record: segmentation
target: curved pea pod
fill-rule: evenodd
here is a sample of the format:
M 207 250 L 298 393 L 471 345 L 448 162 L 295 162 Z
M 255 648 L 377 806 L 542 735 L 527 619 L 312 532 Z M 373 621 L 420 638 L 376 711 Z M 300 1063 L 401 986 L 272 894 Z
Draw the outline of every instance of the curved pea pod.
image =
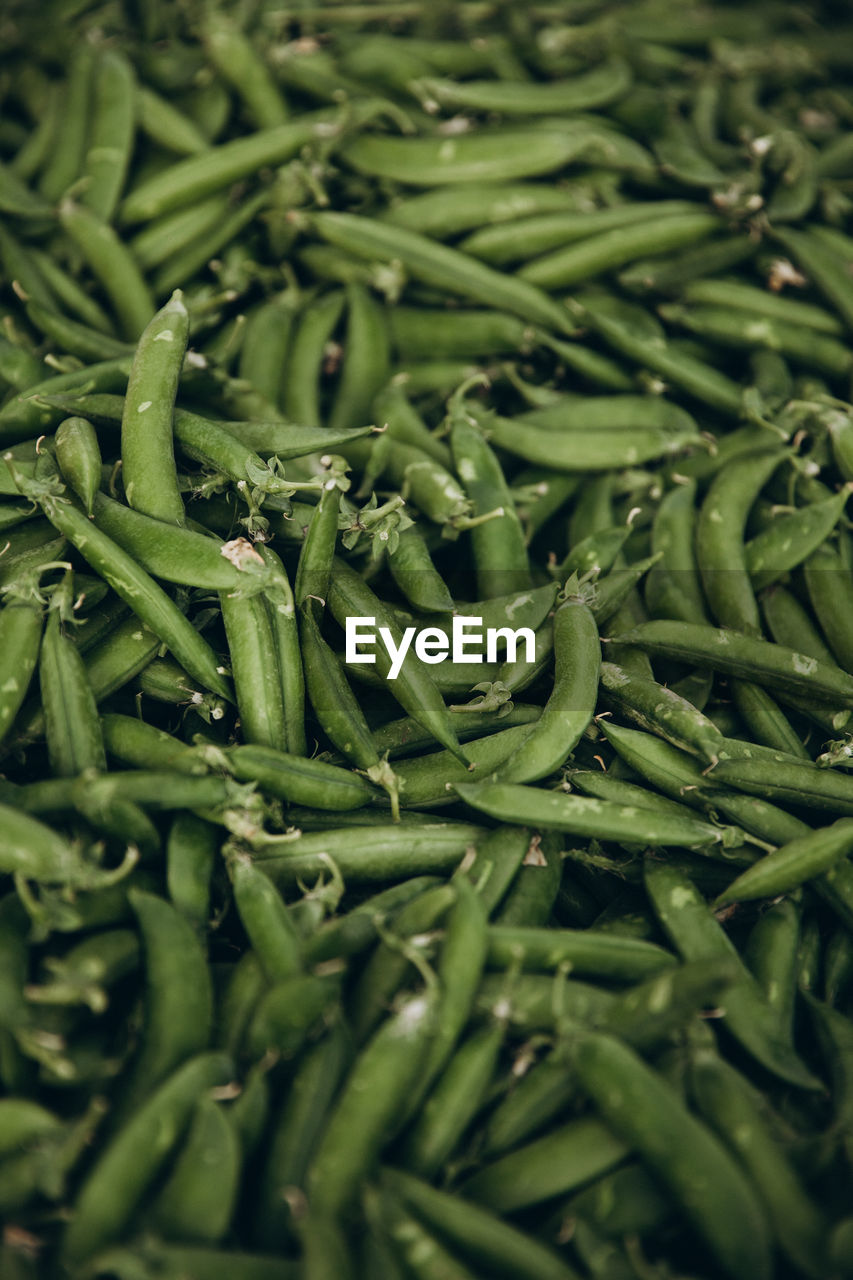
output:
M 304 1187 L 306 1170 L 340 1084 L 352 1058 L 351 1037 L 342 1019 L 336 1017 L 324 1035 L 306 1049 L 297 1064 L 289 1088 L 273 1121 L 271 1139 L 262 1168 L 254 1217 L 258 1243 L 265 1248 L 280 1248 L 292 1234 L 291 1215 L 283 1193 L 286 1187 Z
M 271 983 L 285 981 L 301 971 L 302 963 L 298 938 L 280 893 L 260 868 L 248 859 L 235 857 L 229 863 L 229 872 L 234 892 L 234 901 L 250 942 L 267 979 Z
M 595 1033 L 579 1033 L 573 1048 L 573 1063 L 582 1085 L 615 1133 L 638 1151 L 682 1207 L 684 1213 L 729 1276 L 742 1280 L 769 1280 L 772 1265 L 769 1233 L 765 1213 L 754 1189 L 732 1157 L 711 1131 L 690 1114 L 672 1087 L 628 1048 L 613 1037 Z
M 677 965 L 664 967 L 641 982 L 628 988 L 598 1020 L 598 1029 L 620 1037 L 640 1051 L 655 1047 L 677 1033 L 689 1028 L 691 1019 L 705 1008 L 719 1006 L 729 987 L 739 977 L 739 966 L 723 955 L 712 960 L 690 961 Z
M 454 610 L 454 602 L 446 585 L 433 564 L 426 541 L 414 525 L 398 532 L 396 546 L 388 549 L 388 565 L 395 582 L 411 605 L 419 611 L 449 613 Z
M 230 700 L 230 687 L 212 650 L 174 603 L 142 568 L 115 543 L 98 529 L 75 504 L 54 493 L 41 492 L 38 500 L 50 522 L 75 546 L 94 569 L 172 651 L 177 659 L 207 688 Z M 29 482 L 15 474 L 16 484 L 26 489 Z
M 236 1250 L 212 1248 L 204 1245 L 169 1244 L 157 1241 L 146 1242 L 145 1267 L 155 1266 L 161 1277 L 205 1276 L 205 1280 L 231 1280 L 238 1273 L 243 1280 L 302 1280 L 301 1264 L 276 1257 Z M 126 1248 L 116 1247 L 103 1250 L 92 1261 L 86 1276 L 107 1277 L 111 1280 L 149 1280 L 152 1271 L 140 1272 L 139 1246 Z
M 411 964 L 416 951 L 422 951 L 435 930 L 443 925 L 451 907 L 458 901 L 455 882 L 438 884 L 405 903 L 389 918 L 389 934 L 383 938 L 367 960 L 354 987 L 348 1006 L 348 1014 L 356 1041 L 362 1043 L 375 1030 L 412 973 Z M 408 1111 L 414 1104 L 414 1088 L 407 1099 Z M 434 1039 L 428 1053 L 435 1053 Z M 481 929 L 474 942 L 481 941 Z M 458 985 L 463 989 L 467 984 L 463 981 Z M 478 968 L 482 968 L 481 957 Z
M 699 305 L 687 307 L 677 304 L 665 304 L 658 309 L 661 317 L 716 345 L 741 349 L 745 347 L 780 352 L 796 363 L 835 377 L 841 377 L 850 370 L 853 358 L 844 344 L 833 337 L 777 319 L 738 311 L 732 312 L 729 308 Z
M 469 766 L 462 765 L 449 750 L 433 752 L 397 763 L 395 772 L 400 788 L 400 797 L 405 808 L 453 802 L 452 783 L 463 782 L 472 777 L 479 778 L 489 776 L 522 749 L 529 733 L 529 726 L 522 725 L 504 729 L 499 727 L 499 722 L 493 727 L 497 730 L 465 744 Z
M 694 665 L 703 664 L 714 670 L 797 694 L 809 694 L 842 707 L 853 707 L 853 678 L 840 668 L 833 668 L 813 658 L 759 638 L 700 624 L 657 620 L 640 624 L 612 638 L 614 643 L 636 646 L 650 655 L 658 655 Z
M 850 637 L 849 623 L 853 610 L 853 591 L 851 587 L 849 570 L 840 557 L 827 544 L 817 549 L 804 563 L 803 574 L 811 606 L 815 617 L 837 662 L 846 672 L 853 671 L 853 644 Z
M 179 585 L 236 592 L 253 585 L 257 590 L 270 576 L 265 570 L 261 557 L 244 538 L 225 543 L 213 536 L 196 533 L 144 514 L 99 493 L 94 498 L 92 513 L 96 526 L 154 576 Z
M 676 249 L 703 240 L 720 230 L 721 223 L 718 215 L 699 210 L 681 215 L 674 214 L 647 222 L 643 220 L 586 237 L 580 243 L 568 245 L 524 264 L 519 271 L 519 278 L 551 291 L 572 286 L 624 265 L 655 249 Z
M 548 1247 L 480 1206 L 458 1195 L 439 1189 L 401 1169 L 395 1167 L 383 1169 L 382 1176 L 418 1217 L 453 1245 L 474 1266 L 487 1269 L 490 1274 L 521 1280 L 576 1280 L 575 1270 Z
M 376 797 L 375 789 L 356 773 L 321 761 L 289 754 L 261 744 L 246 744 L 227 748 L 224 754 L 230 771 L 240 780 L 256 782 L 261 788 L 278 797 L 292 802 L 330 810 L 343 810 L 361 807 Z
M 450 139 L 422 137 L 394 137 L 363 134 L 344 146 L 340 153 L 346 163 L 360 172 L 421 187 L 460 183 L 503 181 L 556 171 L 583 152 L 587 139 L 543 131 L 479 130 L 475 133 Z
M 694 550 L 694 539 L 696 516 L 696 481 L 687 477 L 684 483 L 674 486 L 662 499 L 654 518 L 652 533 L 652 552 L 661 554 L 661 561 L 650 569 L 645 585 L 645 603 L 652 617 L 705 623 L 706 611 Z
M 144 180 L 127 193 L 119 210 L 119 220 L 123 224 L 146 221 L 185 206 L 232 185 L 263 167 L 282 164 L 314 139 L 327 136 L 334 117 L 328 110 L 304 114 L 299 120 L 261 129 L 242 137 L 210 147 L 204 152 L 178 161 Z
M 717 781 L 732 788 L 785 804 L 826 810 L 841 815 L 853 815 L 853 779 L 832 769 L 822 769 L 808 761 L 791 758 L 780 752 L 761 757 L 721 760 L 715 772 Z
M 172 1073 L 169 1077 L 118 1131 L 101 1152 L 79 1190 L 61 1245 L 62 1256 L 68 1265 L 77 1267 L 124 1232 L 142 1198 L 182 1136 L 202 1091 L 228 1083 L 233 1070 L 232 1061 L 222 1053 L 204 1053 L 190 1059 Z
M 63 477 L 80 499 L 88 515 L 92 515 L 95 496 L 100 486 L 102 475 L 102 459 L 96 435 L 92 426 L 84 417 L 73 417 L 63 420 L 56 429 L 55 446 L 56 458 Z
M 523 531 L 509 487 L 498 459 L 466 411 L 464 401 L 453 395 L 449 407 L 450 443 L 456 470 L 473 505 L 474 517 L 482 519 L 488 512 L 497 512 L 495 518 L 478 523 L 471 530 L 471 543 L 479 596 L 489 598 L 515 590 L 522 591 L 531 585 L 529 560 Z
M 742 963 L 732 943 L 691 881 L 674 867 L 647 857 L 645 867 L 645 885 L 656 913 L 665 931 L 686 961 L 699 961 L 728 956 L 740 972 L 725 992 L 723 1025 L 765 1070 L 801 1088 L 818 1090 L 821 1085 L 780 1033 L 775 1012 L 765 1001 L 755 980 Z
M 299 216 L 305 225 L 324 239 L 358 256 L 383 261 L 398 260 L 411 275 L 426 284 L 518 316 L 523 319 L 563 333 L 570 333 L 573 327 L 564 307 L 535 286 L 497 271 L 457 250 L 438 243 L 410 230 L 356 214 L 322 212 Z M 378 140 L 383 148 L 394 139 L 376 139 L 364 134 L 357 143 L 370 145 Z M 447 140 L 423 139 L 433 151 L 447 146 Z M 425 172 L 409 151 L 406 158 L 415 171 L 425 178 Z M 538 144 L 545 140 L 548 150 L 553 154 L 552 134 L 537 135 Z M 452 141 L 451 148 L 467 141 L 463 137 Z M 422 140 L 400 140 L 405 147 Z M 565 147 L 564 139 L 558 139 L 558 145 Z M 483 142 L 480 137 L 468 141 Z
M 142 1044 L 129 1072 L 123 1077 L 118 1116 L 127 1120 L 160 1083 L 184 1063 L 208 1047 L 212 1024 L 212 988 L 205 953 L 192 927 L 174 906 L 154 894 L 131 889 L 129 899 L 142 933 L 146 979 L 146 1013 Z
M 28 1099 L 16 1097 L 0 1099 L 0 1157 L 5 1158 L 19 1149 L 30 1145 L 45 1136 L 57 1133 L 62 1127 L 62 1122 L 58 1116 L 44 1107 Z
M 624 716 L 710 764 L 716 763 L 723 748 L 723 735 L 713 723 L 688 701 L 664 686 L 633 674 L 613 663 L 605 662 L 601 664 L 601 682 L 605 704 L 615 706 Z
M 600 650 L 598 631 L 593 614 L 586 605 L 578 601 L 567 600 L 557 608 L 553 621 L 555 660 L 554 686 L 541 715 L 514 757 L 497 769 L 493 781 L 521 783 L 538 780 L 556 771 L 576 747 L 594 714 L 599 680 Z
M 411 996 L 380 1025 L 351 1068 L 316 1150 L 307 1175 L 307 1192 L 311 1206 L 336 1216 L 348 1208 L 388 1139 L 391 1130 L 410 1089 L 416 1082 L 423 1056 L 435 1031 L 436 995 L 428 990 Z
M 508 783 L 486 783 L 476 784 L 455 784 L 455 789 L 466 803 L 504 822 L 519 823 L 535 828 L 554 829 L 592 838 L 622 842 L 628 837 L 632 843 L 700 848 L 704 845 L 739 843 L 738 829 L 716 827 L 693 818 L 683 819 L 579 796 Z
M 673 427 L 616 425 L 586 430 L 581 429 L 561 431 L 534 425 L 522 418 L 506 418 L 494 414 L 485 425 L 490 442 L 532 463 L 546 465 L 558 470 L 587 472 L 629 467 L 680 452 L 698 438 L 696 424 L 688 418 L 682 425 Z
M 398 676 L 388 687 L 404 709 L 432 731 L 439 743 L 452 751 L 463 764 L 467 764 L 467 759 L 459 744 L 445 704 L 432 679 L 421 662 L 408 652 L 403 658 Z M 331 611 L 341 626 L 345 626 L 348 617 L 373 617 L 377 626 L 383 627 L 400 653 L 402 646 L 402 636 L 388 610 L 352 568 L 337 558 L 334 563 L 328 601 Z M 387 678 L 391 668 L 391 660 L 383 646 L 379 646 L 376 662 L 379 673 Z
M 60 223 L 103 287 L 112 305 L 123 336 L 130 341 L 137 340 L 156 310 L 150 290 L 129 250 L 120 239 L 112 227 L 93 211 L 65 197 L 59 208 Z
M 697 400 L 705 403 L 731 416 L 739 417 L 741 409 L 741 393 L 736 383 L 713 367 L 675 349 L 667 342 L 652 344 L 632 332 L 628 326 L 609 315 L 591 299 L 585 297 L 582 303 L 579 299 L 570 299 L 567 304 L 570 315 L 604 339 L 607 345 L 644 367 L 651 369 L 687 392 Z
M 395 821 L 399 818 L 398 785 L 395 774 L 380 756 L 361 708 L 353 693 L 336 657 L 323 638 L 311 609 L 306 604 L 300 613 L 300 624 L 305 681 L 311 703 L 324 731 L 337 748 L 355 765 L 366 773 L 368 778 L 388 791 Z
M 824 1215 L 805 1190 L 782 1144 L 774 1139 L 754 1092 L 742 1075 L 711 1050 L 695 1050 L 689 1068 L 690 1092 L 703 1117 L 738 1158 L 753 1182 L 784 1252 L 795 1266 L 814 1280 L 827 1275 L 826 1245 L 828 1226 Z
M 0 743 L 10 730 L 23 703 L 38 662 L 44 624 L 42 604 L 36 600 L 28 598 L 29 593 L 24 592 L 18 597 L 12 594 L 0 612 L 0 649 L 6 670 L 0 686 Z
M 568 963 L 572 972 L 608 979 L 628 981 L 638 980 L 658 970 L 676 966 L 674 957 L 653 943 L 589 930 L 541 929 L 493 924 L 488 929 L 487 964 L 493 968 L 506 968 L 516 965 L 525 970 L 551 970 Z
M 399 881 L 414 875 L 448 872 L 459 864 L 469 847 L 474 845 L 485 834 L 483 829 L 472 824 L 458 823 L 431 823 L 416 827 L 399 824 L 371 825 L 363 827 L 344 827 L 329 831 L 304 833 L 295 838 L 284 838 L 281 849 L 268 843 L 257 857 L 264 870 L 275 883 L 289 884 L 328 871 L 330 858 L 346 882 Z
M 830 869 L 839 861 L 853 852 L 853 818 L 843 818 L 830 825 L 794 840 L 770 853 L 740 875 L 717 899 L 718 906 L 734 902 L 765 897 L 770 898 L 787 892 Z
M 384 310 L 364 286 L 352 282 L 346 289 L 348 314 L 343 363 L 334 402 L 329 414 L 328 427 L 334 430 L 357 428 L 370 420 L 371 406 L 375 395 L 387 382 L 390 375 L 390 342 Z
M 107 767 L 97 707 L 81 655 L 71 639 L 62 633 L 59 612 L 55 609 L 48 619 L 39 659 L 39 677 L 49 758 L 54 774 L 59 777 L 73 777 L 88 768 L 103 770 Z
M 162 1239 L 169 1240 L 215 1244 L 226 1234 L 232 1217 L 239 1188 L 241 1157 L 238 1137 L 221 1104 L 209 1097 L 202 1097 L 196 1107 L 189 1129 L 168 1177 L 146 1215 L 146 1220 Z
M 73 784 L 72 795 L 75 809 L 100 833 L 128 845 L 143 857 L 150 857 L 160 851 L 160 836 L 152 821 L 140 806 L 120 796 L 115 795 L 112 778 L 86 769 Z
M 404 196 L 395 201 L 379 215 L 387 222 L 442 239 L 476 228 L 486 229 L 492 225 L 555 212 L 588 213 L 596 198 L 595 191 L 597 183 L 610 184 L 610 175 L 599 174 L 588 179 L 577 179 L 554 186 L 543 183 L 505 183 L 461 184 L 450 191 L 442 188 Z
M 200 35 L 207 56 L 220 76 L 233 88 L 242 100 L 256 129 L 272 129 L 285 124 L 289 115 L 287 104 L 264 58 L 234 20 L 225 13 L 214 10 L 205 14 L 201 24 Z
M 111 221 L 125 182 L 135 135 L 135 101 L 136 89 L 134 68 L 124 54 L 114 48 L 104 48 L 98 51 L 95 64 L 88 143 L 84 158 L 81 188 L 81 202 L 107 222 Z
M 101 715 L 101 723 L 107 755 L 132 768 L 184 772 L 192 774 L 202 774 L 208 772 L 208 767 L 198 750 L 170 734 L 133 716 L 109 712 Z
M 295 1056 L 312 1033 L 329 1014 L 340 993 L 340 975 L 299 974 L 274 984 L 260 997 L 246 1030 L 244 1048 L 250 1060 L 257 1061 L 270 1051 L 289 1057 Z
M 695 549 L 704 591 L 712 615 L 719 625 L 755 635 L 760 634 L 759 614 L 745 561 L 744 532 L 749 513 L 764 485 L 788 455 L 780 448 L 765 448 L 730 459 L 716 476 L 700 508 L 695 530 Z
M 569 1121 L 539 1138 L 487 1164 L 460 1186 L 463 1199 L 470 1199 L 497 1214 L 503 1214 L 545 1201 L 580 1186 L 623 1162 L 631 1147 L 618 1137 L 609 1126 L 591 1116 Z
M 773 239 L 790 252 L 795 262 L 832 304 L 847 326 L 853 325 L 853 292 L 845 267 L 844 257 L 816 236 L 811 229 L 773 228 Z

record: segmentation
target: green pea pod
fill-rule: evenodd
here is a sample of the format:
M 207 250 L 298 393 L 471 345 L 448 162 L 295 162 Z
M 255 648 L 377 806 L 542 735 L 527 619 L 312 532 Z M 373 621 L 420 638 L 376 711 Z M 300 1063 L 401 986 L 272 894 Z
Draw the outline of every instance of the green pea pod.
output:
M 242 99 L 256 129 L 272 129 L 285 124 L 289 115 L 287 104 L 271 73 L 269 66 L 250 40 L 227 14 L 213 11 L 204 14 L 200 34 L 206 53 L 216 70 Z
M 92 516 L 95 496 L 100 486 L 102 475 L 102 461 L 96 434 L 89 421 L 79 417 L 66 418 L 58 427 L 55 436 L 56 458 L 63 477 L 80 499 L 88 515 Z
M 155 577 L 184 586 L 236 592 L 268 582 L 272 575 L 265 572 L 262 557 L 246 542 L 238 539 L 228 543 L 174 525 L 123 505 L 101 493 L 96 493 L 90 513 L 97 527 Z
M 176 291 L 167 304 L 148 321 L 140 337 L 134 357 L 123 410 L 121 442 L 123 483 L 129 504 L 142 513 L 175 524 L 183 525 L 186 517 L 175 470 L 172 419 L 175 397 L 188 338 L 189 317 L 180 292 Z
M 300 971 L 302 967 L 299 944 L 292 921 L 287 912 L 281 895 L 261 869 L 247 860 L 234 858 L 229 865 L 236 906 L 252 946 L 266 977 L 270 983 L 286 980 Z
M 452 786 L 456 783 L 463 783 L 472 778 L 489 778 L 524 747 L 530 732 L 527 724 L 503 729 L 498 723 L 493 726 L 496 730 L 466 744 L 466 752 L 470 765 L 463 766 L 449 750 L 434 752 L 401 762 L 396 767 L 395 774 L 401 789 L 401 797 L 404 807 L 448 804 L 454 801 Z
M 419 1217 L 470 1260 L 471 1265 L 487 1269 L 497 1275 L 513 1276 L 518 1280 L 576 1280 L 576 1272 L 566 1261 L 550 1248 L 496 1215 L 458 1195 L 437 1188 L 399 1168 L 384 1170 L 382 1175 Z
M 844 707 L 853 706 L 853 678 L 839 668 L 833 668 L 813 658 L 759 638 L 700 624 L 659 620 L 643 623 L 612 638 L 619 645 L 635 645 L 645 652 L 693 664 L 703 663 L 712 669 L 796 694 L 809 694 Z
M 577 746 L 594 713 L 600 666 L 600 650 L 598 632 L 593 614 L 582 602 L 567 600 L 557 608 L 554 618 L 555 671 L 553 688 L 541 716 L 514 757 L 496 770 L 493 781 L 520 783 L 535 781 L 555 772 Z
M 477 574 L 478 595 L 485 599 L 530 587 L 530 568 L 523 530 L 509 488 L 499 461 L 482 434 L 466 412 L 465 403 L 456 393 L 449 406 L 450 443 L 456 470 L 472 503 L 475 518 L 497 511 L 496 517 L 477 524 L 471 531 L 472 554 Z
M 721 760 L 716 780 L 735 789 L 786 804 L 821 809 L 838 814 L 853 815 L 853 779 L 835 770 L 819 768 L 811 762 L 790 758 L 777 751 L 763 757 Z
M 632 939 L 585 930 L 543 929 L 527 928 L 497 924 L 490 926 L 488 932 L 487 961 L 491 968 L 505 968 L 515 963 L 524 970 L 555 969 L 568 962 L 573 972 L 614 980 L 640 979 L 660 969 L 666 969 L 674 965 L 673 957 L 655 944 L 639 939 Z
M 563 307 L 533 285 L 496 271 L 459 251 L 437 243 L 415 232 L 355 214 L 331 212 L 301 215 L 308 227 L 325 239 L 358 256 L 381 261 L 399 260 L 407 271 L 426 284 L 514 314 L 525 320 L 565 334 L 571 331 L 571 324 Z M 554 154 L 553 135 L 542 134 L 536 138 L 527 158 L 528 163 L 537 145 Z M 384 149 L 394 140 L 374 138 L 364 135 L 354 145 L 368 146 L 378 141 Z M 426 172 L 408 150 L 406 160 L 422 181 Z M 440 150 L 446 144 L 442 141 L 424 140 L 432 150 Z M 506 149 L 499 139 L 496 154 L 503 163 Z M 408 149 L 414 139 L 399 140 Z M 557 146 L 566 146 L 562 139 Z
M 818 1089 L 821 1085 L 779 1033 L 775 1014 L 763 998 L 753 977 L 742 964 L 733 945 L 691 881 L 674 867 L 647 858 L 645 868 L 645 884 L 655 910 L 666 932 L 685 960 L 698 961 L 727 956 L 741 969 L 740 977 L 729 986 L 725 996 L 725 1026 L 754 1059 L 769 1071 L 792 1084 L 805 1089 Z
M 384 936 L 363 967 L 349 1001 L 349 1015 L 356 1040 L 361 1043 L 373 1032 L 412 973 L 413 958 L 431 932 L 442 925 L 458 898 L 455 882 L 436 885 L 404 903 L 389 919 Z
M 384 1021 L 357 1059 L 346 1079 L 323 1134 L 315 1151 L 307 1176 L 307 1189 L 310 1201 L 319 1210 L 336 1216 L 350 1204 L 386 1141 L 389 1130 L 418 1075 L 424 1052 L 435 1030 L 436 996 L 427 992 L 413 995 L 395 1012 Z
M 187 157 L 145 179 L 128 192 L 119 210 L 120 221 L 125 225 L 149 220 L 225 189 L 266 166 L 282 164 L 313 139 L 326 136 L 334 117 L 329 110 L 304 114 L 299 120 L 264 129 L 210 148 L 201 154 Z
M 431 823 L 417 828 L 399 824 L 339 828 L 334 831 L 306 832 L 295 838 L 286 836 L 279 851 L 273 842 L 266 844 L 259 858 L 265 871 L 275 882 L 285 885 L 328 871 L 330 858 L 346 882 L 400 881 L 410 876 L 446 872 L 459 864 L 468 849 L 484 834 L 483 829 L 471 824 L 455 823 Z
M 624 1160 L 631 1147 L 609 1127 L 594 1117 L 583 1117 L 558 1126 L 543 1136 L 485 1165 L 461 1185 L 463 1195 L 499 1215 L 542 1202 L 576 1188 L 607 1171 Z
M 732 1067 L 711 1050 L 694 1052 L 690 1067 L 691 1092 L 704 1118 L 735 1153 L 754 1182 L 783 1251 L 802 1272 L 815 1280 L 826 1274 L 825 1244 L 828 1233 L 824 1215 L 805 1190 L 782 1145 L 773 1137 L 749 1083 Z
M 411 714 L 432 731 L 437 741 L 454 753 L 464 765 L 468 761 L 458 742 L 448 711 L 429 674 L 417 659 L 408 653 L 403 660 L 398 677 L 388 687 L 405 711 Z M 377 625 L 386 627 L 398 647 L 401 643 L 400 632 L 388 609 L 374 594 L 358 574 L 343 561 L 336 560 L 333 567 L 328 604 L 337 621 L 343 626 L 350 616 L 373 617 Z M 380 648 L 376 658 L 378 672 L 387 678 L 391 665 L 390 656 Z
M 3 654 L 7 672 L 0 688 L 0 743 L 9 732 L 23 703 L 38 662 L 43 630 L 43 609 L 40 602 L 29 598 L 29 593 L 23 590 L 20 595 L 11 594 L 0 612 L 0 650 Z
M 137 1107 L 137 1118 L 144 1111 L 145 1101 L 158 1085 L 185 1062 L 206 1049 L 210 1038 L 212 1017 L 211 981 L 204 952 L 191 926 L 171 904 L 153 894 L 131 889 L 129 897 L 142 934 L 145 954 L 147 1002 L 145 1027 L 142 1044 L 129 1074 L 124 1078 L 120 1102 L 120 1115 L 130 1126 L 135 1122 L 130 1118 Z
M 723 747 L 723 735 L 716 726 L 693 705 L 668 688 L 630 673 L 613 663 L 601 663 L 601 682 L 605 704 L 616 707 L 625 717 L 665 738 L 674 745 L 695 755 L 709 764 L 716 764 Z
M 138 1204 L 177 1144 L 189 1122 L 201 1092 L 227 1083 L 234 1069 L 230 1059 L 222 1053 L 205 1053 L 191 1058 L 171 1074 L 125 1123 L 101 1152 L 82 1185 L 75 1202 L 74 1211 L 62 1241 L 62 1254 L 68 1265 L 77 1267 L 122 1234 L 135 1212 Z
M 388 790 L 394 821 L 399 819 L 398 781 L 396 774 L 380 756 L 361 707 L 355 697 L 337 659 L 323 638 L 311 609 L 306 604 L 300 612 L 300 623 L 305 681 L 311 703 L 323 729 L 333 744 L 358 768 L 364 771 L 369 779 Z
M 130 341 L 137 341 L 156 309 L 150 290 L 129 250 L 109 224 L 93 211 L 73 202 L 66 197 L 60 206 L 59 215 L 61 225 L 100 282 L 111 303 L 123 337 Z
M 288 1090 L 273 1121 L 271 1139 L 262 1168 L 254 1216 L 259 1244 L 264 1247 L 280 1249 L 292 1231 L 291 1213 L 282 1192 L 288 1187 L 304 1187 L 306 1170 L 339 1086 L 351 1060 L 352 1048 L 350 1037 L 342 1019 L 336 1019 L 323 1036 L 307 1049 L 297 1065 Z
M 696 849 L 709 844 L 737 842 L 737 829 L 715 827 L 692 818 L 684 820 L 578 796 L 507 783 L 485 783 L 476 784 L 455 784 L 454 788 L 467 804 L 502 821 L 520 823 L 536 828 L 553 829 L 598 839 L 622 841 L 629 837 L 632 843 L 655 845 L 680 845 Z
M 59 884 L 73 882 L 78 860 L 72 848 L 59 833 L 22 811 L 5 804 L 0 804 L 0 818 L 3 824 L 4 840 L 1 858 L 4 873 L 20 875 L 38 882 Z
M 388 548 L 388 563 L 393 579 L 410 604 L 421 612 L 451 613 L 454 609 L 454 601 L 445 583 L 433 564 L 426 540 L 414 525 L 397 531 L 396 545 Z
M 582 1032 L 574 1045 L 573 1061 L 583 1087 L 614 1132 L 636 1149 L 677 1199 L 683 1211 L 728 1274 L 741 1280 L 755 1280 L 771 1276 L 770 1241 L 766 1218 L 759 1197 L 733 1158 L 710 1130 L 689 1113 L 673 1089 L 627 1047 L 611 1036 Z
M 89 521 L 84 512 L 72 503 L 53 493 L 40 491 L 38 501 L 51 523 L 79 550 L 81 554 L 161 640 L 168 644 L 179 661 L 207 687 L 227 699 L 231 697 L 229 686 L 212 650 L 174 603 L 137 563 Z M 29 482 L 16 476 L 16 482 L 26 489 Z
M 209 1097 L 202 1097 L 197 1105 L 187 1133 L 167 1179 L 160 1189 L 146 1216 L 147 1220 L 160 1237 L 166 1240 L 215 1244 L 225 1236 L 233 1214 L 240 1184 L 241 1158 L 238 1138 L 220 1103 Z
M 435 1176 L 452 1156 L 465 1132 L 482 1106 L 490 1083 L 494 1077 L 504 1034 L 504 1027 L 498 1022 L 475 1029 L 462 1040 L 429 1093 L 406 1139 L 404 1159 L 407 1168 L 423 1177 Z
M 87 769 L 104 770 L 107 764 L 95 700 L 81 656 L 70 637 L 63 634 L 58 610 L 53 610 L 46 626 L 39 661 L 39 676 L 49 758 L 54 774 L 59 777 L 73 777 Z

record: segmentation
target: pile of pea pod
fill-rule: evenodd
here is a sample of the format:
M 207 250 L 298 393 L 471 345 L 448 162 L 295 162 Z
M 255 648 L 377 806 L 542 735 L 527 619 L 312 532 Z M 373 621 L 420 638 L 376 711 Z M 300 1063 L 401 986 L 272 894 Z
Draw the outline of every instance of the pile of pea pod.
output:
M 853 483 L 853 24 L 845 3 L 441 0 L 354 3 L 8 0 L 0 25 L 0 1278 L 25 1280 L 845 1280 L 853 1269 L 853 533 L 846 505 Z M 346 642 L 354 619 L 386 637 L 370 650 Z M 448 655 L 456 628 L 468 628 L 468 650 Z M 496 636 L 488 653 L 469 638 L 479 626 Z

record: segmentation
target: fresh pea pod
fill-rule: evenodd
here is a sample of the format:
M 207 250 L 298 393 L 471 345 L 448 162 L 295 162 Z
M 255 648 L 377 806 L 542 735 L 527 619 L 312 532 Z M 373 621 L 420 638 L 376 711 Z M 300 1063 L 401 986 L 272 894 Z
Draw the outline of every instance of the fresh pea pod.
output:
M 95 498 L 101 483 L 102 475 L 102 460 L 96 434 L 89 421 L 80 417 L 72 417 L 64 420 L 57 428 L 55 436 L 55 452 L 58 465 L 64 479 L 80 499 L 88 515 L 92 517 Z
M 699 624 L 661 620 L 643 623 L 613 638 L 620 645 L 635 645 L 645 652 L 693 664 L 704 663 L 711 669 L 797 694 L 810 694 L 844 707 L 853 706 L 853 679 L 839 668 L 832 668 L 813 658 L 759 638 Z
M 59 495 L 40 489 L 38 500 L 50 522 L 79 550 L 81 554 L 161 640 L 168 644 L 178 660 L 208 688 L 230 700 L 230 690 L 222 669 L 210 647 L 167 595 L 144 570 L 113 541 L 94 527 L 82 510 Z M 29 482 L 16 478 L 16 482 L 26 490 Z
M 757 1195 L 733 1158 L 710 1130 L 689 1113 L 670 1086 L 629 1049 L 613 1037 L 591 1033 L 579 1034 L 572 1057 L 582 1085 L 615 1133 L 637 1150 L 678 1200 L 685 1214 L 729 1275 L 745 1280 L 771 1276 L 770 1240 L 765 1214 Z
M 535 828 L 553 829 L 598 839 L 623 841 L 628 835 L 632 843 L 694 847 L 720 843 L 733 844 L 738 842 L 737 829 L 716 827 L 694 819 L 681 819 L 583 797 L 514 784 L 485 782 L 479 784 L 457 783 L 454 788 L 466 803 L 504 822 L 520 822 Z
M 729 987 L 725 996 L 725 1026 L 754 1059 L 769 1071 L 804 1090 L 819 1088 L 819 1083 L 787 1042 L 780 1036 L 775 1015 L 762 996 L 756 982 L 740 961 L 733 945 L 691 881 L 673 866 L 647 858 L 645 866 L 645 884 L 655 910 L 665 930 L 686 961 L 709 960 L 713 957 L 729 956 L 741 970 L 740 976 Z
M 347 1207 L 387 1138 L 388 1131 L 417 1076 L 422 1057 L 435 1030 L 436 997 L 427 992 L 413 995 L 380 1026 L 351 1069 L 316 1150 L 307 1175 L 307 1189 L 311 1202 L 319 1209 L 337 1215 Z M 373 1087 L 377 1078 L 383 1083 L 381 1088 Z
M 121 1234 L 134 1213 L 139 1202 L 174 1148 L 189 1121 L 201 1091 L 226 1084 L 234 1070 L 230 1059 L 222 1053 L 205 1053 L 193 1057 L 172 1073 L 124 1125 L 102 1151 L 87 1176 L 77 1196 L 72 1217 L 63 1237 L 62 1252 L 68 1264 L 78 1266 Z
M 418 660 L 407 654 L 403 660 L 392 690 L 403 708 L 431 730 L 439 743 L 451 750 L 464 765 L 467 760 L 459 744 L 445 705 L 430 676 Z M 363 581 L 344 561 L 336 560 L 333 567 L 328 604 L 335 618 L 342 626 L 350 616 L 373 617 L 377 626 L 385 626 L 398 649 L 402 642 L 400 633 L 388 610 Z M 380 649 L 376 657 L 378 671 L 386 677 L 390 670 L 390 657 Z

